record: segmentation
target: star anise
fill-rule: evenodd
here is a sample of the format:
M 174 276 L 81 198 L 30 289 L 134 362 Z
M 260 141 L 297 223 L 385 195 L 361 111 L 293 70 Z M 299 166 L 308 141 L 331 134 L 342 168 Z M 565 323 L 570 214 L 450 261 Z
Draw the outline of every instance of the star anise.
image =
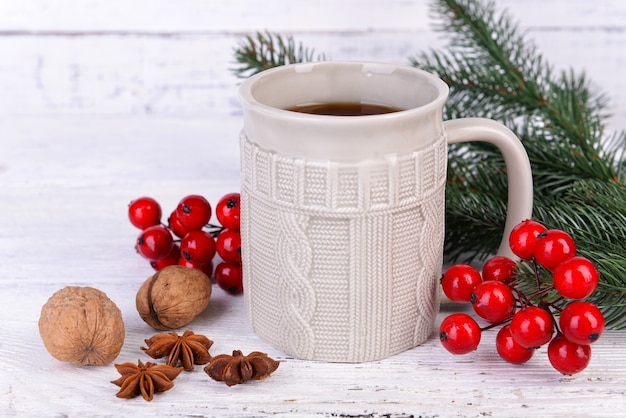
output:
M 280 363 L 270 358 L 266 353 L 256 352 L 252 352 L 246 356 L 239 350 L 234 350 L 232 355 L 223 354 L 213 357 L 204 369 L 207 374 L 215 380 L 224 382 L 229 386 L 240 384 L 247 380 L 258 380 L 265 379 L 277 369 Z
M 146 401 L 151 401 L 155 392 L 164 392 L 170 389 L 174 386 L 173 380 L 181 373 L 182 367 L 173 367 L 166 365 L 159 365 L 155 363 L 147 362 L 145 364 L 139 359 L 137 366 L 133 363 L 128 362 L 121 364 L 115 364 L 115 367 L 122 376 L 116 380 L 110 382 L 121 387 L 116 396 L 129 399 L 141 394 Z
M 174 367 L 178 366 L 180 361 L 185 371 L 190 371 L 194 370 L 194 364 L 200 365 L 208 363 L 211 357 L 208 351 L 214 342 L 203 335 L 195 334 L 191 330 L 186 330 L 181 337 L 174 332 L 157 334 L 146 340 L 145 341 L 149 348 L 141 347 L 142 350 L 152 358 L 157 359 L 167 356 L 167 365 Z

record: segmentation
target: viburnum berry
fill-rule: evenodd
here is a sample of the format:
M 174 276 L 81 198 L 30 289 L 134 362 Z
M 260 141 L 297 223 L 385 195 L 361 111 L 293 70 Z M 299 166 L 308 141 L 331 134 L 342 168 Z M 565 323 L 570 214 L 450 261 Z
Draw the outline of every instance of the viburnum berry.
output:
M 534 254 L 534 256 L 538 263 L 547 269 L 552 270 L 562 262 L 574 257 L 576 253 L 576 245 L 572 237 L 566 232 L 561 230 L 551 229 L 540 233 L 537 237 Z
M 512 316 L 515 311 L 515 300 L 512 290 L 508 284 L 498 281 L 487 281 L 478 285 L 472 293 L 470 301 L 476 313 L 482 318 L 492 323 L 496 323 L 504 320 Z
M 221 262 L 216 266 L 215 273 L 215 281 L 218 286 L 227 292 L 233 295 L 239 294 L 243 292 L 242 271 L 242 267 L 240 263 Z
M 229 193 L 222 197 L 218 202 L 215 209 L 216 216 L 219 222 L 224 228 L 234 230 L 240 230 L 240 193 Z
M 220 250 L 224 260 L 231 261 L 220 268 L 221 284 L 228 283 L 229 293 L 242 292 L 241 257 L 241 236 L 239 232 L 240 197 L 239 193 L 229 193 L 220 198 L 218 219 L 224 225 L 215 225 L 209 224 L 213 209 L 207 199 L 200 195 L 188 195 L 181 199 L 167 220 L 167 226 L 161 224 L 161 208 L 157 201 L 149 197 L 142 197 L 133 201 L 129 205 L 128 215 L 132 224 L 143 230 L 135 242 L 135 248 L 138 253 L 149 260 L 151 267 L 158 271 L 169 265 L 180 265 L 202 271 L 209 277 L 213 276 L 213 259 L 217 250 L 215 236 L 221 232 L 225 232 L 220 241 Z M 179 237 L 180 241 L 174 241 L 174 237 Z
M 182 239 L 180 246 L 180 253 L 182 257 L 194 264 L 198 265 L 207 263 L 212 260 L 216 252 L 216 244 L 214 239 L 211 234 L 203 230 L 192 230 Z
M 469 302 L 473 291 L 482 281 L 480 274 L 477 269 L 467 264 L 457 264 L 447 268 L 441 279 L 441 283 L 444 294 L 452 301 L 459 302 Z
M 531 359 L 535 351 L 535 349 L 522 346 L 514 339 L 511 333 L 510 325 L 504 325 L 499 331 L 496 337 L 496 349 L 500 357 L 509 363 L 518 364 L 524 363 Z
M 500 281 L 508 284 L 513 282 L 516 278 L 518 267 L 516 262 L 510 258 L 503 256 L 494 256 L 488 260 L 483 266 L 482 271 L 482 277 L 484 281 Z
M 536 348 L 548 343 L 551 339 L 554 332 L 554 321 L 550 312 L 542 308 L 534 306 L 528 306 L 515 313 L 510 324 L 511 333 L 516 342 L 524 347 L 531 348 Z
M 241 261 L 241 236 L 239 231 L 224 229 L 219 234 L 216 240 L 216 248 L 217 252 L 222 259 L 227 262 L 240 263 Z
M 143 230 L 151 226 L 159 225 L 161 221 L 162 211 L 161 207 L 155 199 L 148 197 L 141 197 L 129 203 L 128 212 L 128 216 L 132 225 L 139 229 Z
M 168 226 L 171 231 L 175 235 L 179 238 L 184 238 L 190 230 L 190 229 L 183 225 L 178 218 L 176 209 L 170 215 L 168 219 Z
M 136 247 L 138 252 L 147 259 L 151 261 L 159 260 L 168 256 L 171 252 L 174 244 L 172 236 L 169 230 L 165 226 L 159 225 L 155 225 L 145 229 L 138 237 Z
M 510 250 L 523 261 L 496 255 L 485 262 L 481 272 L 466 264 L 457 264 L 446 270 L 441 279 L 442 290 L 450 300 L 471 303 L 475 313 L 490 324 L 481 329 L 470 315 L 460 313 L 446 317 L 439 328 L 441 344 L 451 353 L 463 354 L 476 349 L 481 339 L 481 332 L 499 326 L 500 328 L 495 340 L 497 352 L 501 358 L 508 362 L 517 364 L 525 362 L 532 358 L 537 348 L 547 344 L 549 361 L 556 370 L 564 374 L 574 374 L 584 369 L 590 361 L 591 351 L 590 345 L 600 337 L 604 329 L 605 321 L 600 309 L 593 303 L 579 300 L 567 303 L 569 299 L 582 299 L 592 295 L 599 283 L 599 272 L 590 260 L 576 255 L 576 245 L 572 237 L 563 230 L 548 229 L 541 223 L 528 219 L 515 226 L 509 237 Z M 527 293 L 527 283 L 517 283 L 517 279 L 526 279 L 526 273 L 534 273 L 534 289 Z M 559 316 L 557 325 L 554 314 Z M 552 280 L 543 276 L 550 274 Z
M 563 335 L 559 334 L 549 344 L 547 353 L 550 363 L 556 370 L 565 375 L 570 375 L 575 374 L 585 369 L 589 364 L 591 357 L 591 346 L 576 343 L 569 340 Z
M 176 208 L 176 216 L 178 221 L 189 230 L 198 230 L 204 227 L 209 221 L 211 217 L 212 211 L 210 204 L 203 196 L 197 195 L 188 195 L 179 202 Z
M 556 289 L 562 296 L 572 299 L 582 299 L 591 295 L 597 288 L 599 281 L 599 273 L 594 264 L 586 258 L 580 256 L 576 256 L 561 263 L 556 267 L 553 273 L 553 282 Z
M 537 236 L 548 229 L 545 226 L 531 219 L 527 220 L 523 221 L 514 227 L 509 236 L 509 245 L 513 253 L 524 260 L 529 260 L 533 258 L 534 254 Z
M 161 259 L 157 260 L 151 260 L 150 264 L 157 272 L 168 266 L 173 265 L 177 265 L 180 258 L 180 250 L 178 245 L 174 244 L 172 247 L 169 255 Z
M 202 264 L 196 264 L 191 262 L 187 260 L 183 257 L 180 257 L 177 264 L 186 267 L 190 268 L 194 268 L 203 272 L 210 278 L 213 276 L 213 263 L 212 261 Z
M 453 354 L 466 354 L 477 349 L 481 339 L 481 329 L 474 319 L 469 315 L 462 313 L 456 313 L 448 316 L 443 320 L 439 328 L 439 335 L 440 341 L 444 348 Z
M 594 343 L 602 335 L 604 328 L 605 320 L 599 308 L 591 302 L 575 301 L 567 305 L 560 314 L 559 319 L 560 330 L 567 339 L 575 343 L 584 345 Z

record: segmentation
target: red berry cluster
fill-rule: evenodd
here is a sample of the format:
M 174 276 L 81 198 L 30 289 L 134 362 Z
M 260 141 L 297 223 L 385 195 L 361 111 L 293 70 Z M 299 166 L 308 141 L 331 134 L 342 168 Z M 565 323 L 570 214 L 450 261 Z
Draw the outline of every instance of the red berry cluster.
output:
M 531 294 L 526 294 L 516 286 L 519 265 L 510 258 L 499 256 L 489 259 L 484 265 L 481 272 L 468 264 L 457 264 L 447 269 L 441 279 L 442 289 L 451 301 L 471 303 L 475 314 L 490 324 L 481 328 L 473 317 L 464 313 L 455 313 L 445 318 L 440 325 L 439 335 L 442 345 L 452 354 L 465 354 L 477 349 L 483 331 L 497 326 L 501 326 L 496 338 L 496 349 L 500 357 L 509 362 L 518 364 L 528 361 L 539 347 L 548 344 L 547 353 L 549 361 L 556 370 L 566 375 L 578 373 L 587 367 L 591 356 L 590 345 L 600 337 L 604 328 L 604 316 L 595 304 L 581 300 L 591 295 L 597 287 L 599 280 L 598 270 L 590 260 L 576 255 L 576 245 L 571 236 L 562 230 L 552 230 L 533 220 L 525 220 L 516 226 L 510 234 L 509 243 L 512 252 L 522 260 L 531 262 L 535 278 L 535 287 Z M 541 282 L 539 268 L 544 268 L 551 280 Z
M 242 280 L 240 220 L 240 193 L 229 193 L 220 199 L 215 208 L 215 214 L 220 225 L 209 224 L 212 214 L 212 208 L 207 199 L 200 195 L 189 195 L 183 198 L 169 216 L 167 226 L 161 222 L 162 210 L 160 204 L 152 197 L 142 197 L 130 202 L 128 212 L 129 220 L 134 226 L 142 230 L 137 239 L 135 247 L 138 253 L 150 261 L 151 266 L 157 271 L 169 265 L 180 265 L 201 270 L 210 277 L 214 277 L 216 283 L 223 289 L 232 294 L 238 294 L 243 291 Z M 213 261 L 216 253 L 221 259 L 213 271 Z

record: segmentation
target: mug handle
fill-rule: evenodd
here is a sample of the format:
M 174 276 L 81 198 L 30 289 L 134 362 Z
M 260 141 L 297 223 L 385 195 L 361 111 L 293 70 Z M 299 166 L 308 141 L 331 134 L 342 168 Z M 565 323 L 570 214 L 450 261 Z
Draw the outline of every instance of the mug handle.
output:
M 533 202 L 533 184 L 531 167 L 526 151 L 521 142 L 513 132 L 505 126 L 493 120 L 484 118 L 462 118 L 443 122 L 446 131 L 448 144 L 463 142 L 469 142 L 478 141 L 490 143 L 496 146 L 502 154 L 506 165 L 508 181 L 508 192 L 507 215 L 503 235 L 497 255 L 504 256 L 517 260 L 519 258 L 513 254 L 510 248 L 508 239 L 511 231 L 519 222 L 532 218 Z

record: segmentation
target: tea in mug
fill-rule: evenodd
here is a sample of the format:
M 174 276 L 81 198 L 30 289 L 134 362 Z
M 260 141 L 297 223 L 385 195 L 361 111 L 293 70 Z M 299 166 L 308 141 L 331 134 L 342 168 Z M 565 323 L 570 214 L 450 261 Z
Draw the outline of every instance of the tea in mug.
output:
M 389 106 L 376 104 L 355 102 L 331 102 L 327 103 L 311 104 L 294 106 L 286 109 L 286 110 L 303 113 L 319 115 L 340 116 L 359 116 L 376 115 L 397 112 L 403 110 L 402 109 Z

